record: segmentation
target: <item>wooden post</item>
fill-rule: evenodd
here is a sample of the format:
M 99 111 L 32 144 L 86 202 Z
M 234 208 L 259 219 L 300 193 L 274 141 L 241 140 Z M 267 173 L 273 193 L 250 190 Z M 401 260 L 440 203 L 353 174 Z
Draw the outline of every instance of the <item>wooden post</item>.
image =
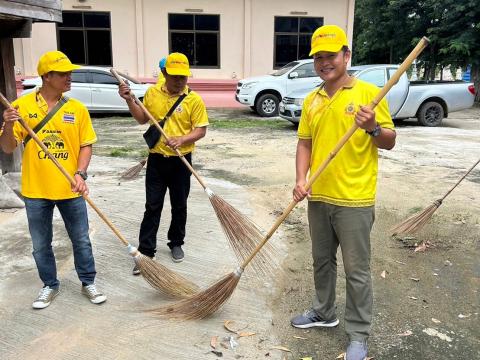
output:
M 14 57 L 13 38 L 0 38 L 0 91 L 5 94 L 10 101 L 16 100 L 16 85 L 14 69 Z M 2 170 L 2 174 L 9 172 L 20 172 L 21 168 L 21 161 L 22 151 L 21 147 L 18 147 L 13 154 L 6 154 L 0 150 L 0 169 Z M 0 111 L 3 113 L 3 106 Z M 3 117 L 1 121 L 3 122 Z

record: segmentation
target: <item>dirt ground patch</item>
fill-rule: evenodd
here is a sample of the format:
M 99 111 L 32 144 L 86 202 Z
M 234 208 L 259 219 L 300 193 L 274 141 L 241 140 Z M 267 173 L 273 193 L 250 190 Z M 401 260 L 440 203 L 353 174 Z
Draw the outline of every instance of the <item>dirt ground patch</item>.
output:
M 444 194 L 454 183 L 480 156 L 480 109 L 476 108 L 450 115 L 443 127 L 435 128 L 420 127 L 414 122 L 407 121 L 397 124 L 398 140 L 395 150 L 381 152 L 376 221 L 372 236 L 372 268 L 375 296 L 373 335 L 370 340 L 370 354 L 377 359 L 474 359 L 480 356 L 479 286 L 480 282 L 480 199 L 479 195 L 480 168 L 476 169 L 445 201 L 428 225 L 415 238 L 396 240 L 387 236 L 389 227 L 403 220 L 410 214 L 429 205 Z M 203 171 L 222 177 L 248 188 L 258 211 L 257 220 L 266 231 L 272 224 L 261 222 L 263 212 L 278 215 L 288 205 L 294 180 L 295 128 L 287 124 L 284 128 L 238 130 L 210 129 L 207 139 L 199 145 L 197 160 Z M 293 351 L 284 358 L 293 359 L 310 356 L 316 359 L 334 359 L 347 342 L 343 326 L 343 312 L 345 301 L 345 287 L 343 265 L 339 261 L 338 302 L 338 314 L 341 321 L 340 326 L 332 330 L 302 330 L 291 328 L 289 318 L 310 306 L 313 294 L 312 263 L 304 203 L 292 213 L 283 226 L 285 240 L 288 245 L 288 254 L 282 266 L 284 270 L 277 295 L 272 301 L 277 332 L 285 345 Z M 433 246 L 424 253 L 413 252 L 414 244 L 427 241 Z M 385 280 L 379 275 L 386 270 Z

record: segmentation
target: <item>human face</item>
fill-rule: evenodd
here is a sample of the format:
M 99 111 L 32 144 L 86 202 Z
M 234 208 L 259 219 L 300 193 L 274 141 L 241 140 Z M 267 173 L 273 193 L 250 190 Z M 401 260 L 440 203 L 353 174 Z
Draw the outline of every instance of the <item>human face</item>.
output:
M 342 50 L 338 52 L 331 52 L 321 51 L 315 54 L 314 55 L 314 64 L 315 70 L 319 77 L 327 83 L 331 82 L 335 82 L 343 78 L 346 74 L 347 65 L 350 59 L 350 54 L 351 54 L 349 50 L 345 51 Z
M 44 84 L 56 91 L 63 93 L 69 91 L 71 88 L 71 76 L 72 72 L 61 72 L 51 71 L 44 76 Z
M 187 76 L 177 75 L 170 75 L 165 72 L 167 71 L 164 72 L 165 80 L 165 84 L 169 93 L 174 94 L 178 94 L 182 92 L 185 87 L 187 83 L 188 78 Z

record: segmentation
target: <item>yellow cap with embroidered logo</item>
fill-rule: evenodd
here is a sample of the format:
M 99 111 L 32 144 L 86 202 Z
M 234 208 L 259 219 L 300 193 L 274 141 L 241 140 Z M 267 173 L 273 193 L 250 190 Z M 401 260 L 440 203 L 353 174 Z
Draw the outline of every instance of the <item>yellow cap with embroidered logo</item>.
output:
M 325 25 L 318 28 L 313 34 L 311 40 L 311 50 L 309 56 L 321 51 L 333 52 L 337 52 L 341 50 L 343 46 L 348 46 L 348 43 L 346 35 L 343 29 L 335 25 Z
M 172 53 L 168 55 L 166 62 L 165 67 L 167 74 L 172 75 L 190 76 L 191 74 L 189 68 L 189 63 L 188 58 L 184 54 L 180 53 Z
M 59 51 L 50 51 L 43 54 L 40 58 L 37 67 L 37 71 L 40 76 L 52 71 L 61 72 L 69 72 L 73 70 L 82 67 L 78 65 L 72 64 L 68 57 L 63 53 Z

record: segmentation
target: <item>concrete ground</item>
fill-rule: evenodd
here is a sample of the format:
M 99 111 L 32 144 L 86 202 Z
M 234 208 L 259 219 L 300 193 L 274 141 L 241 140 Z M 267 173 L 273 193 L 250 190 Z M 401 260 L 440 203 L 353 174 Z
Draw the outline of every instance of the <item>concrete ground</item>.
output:
M 313 295 L 310 250 L 304 203 L 296 208 L 271 240 L 278 250 L 281 267 L 275 277 L 256 279 L 248 268 L 229 302 L 215 316 L 199 321 L 177 322 L 160 319 L 144 311 L 170 302 L 140 278 L 131 276 L 133 262 L 124 247 L 94 212 L 90 211 L 91 235 L 98 270 L 97 283 L 109 298 L 105 305 L 92 305 L 80 292 L 80 285 L 75 273 L 70 245 L 59 216 L 55 216 L 55 248 L 62 291 L 50 307 L 38 312 L 30 307 L 41 285 L 30 253 L 31 247 L 24 210 L 0 212 L 0 317 L 3 325 L 0 337 L 0 359 L 216 359 L 221 357 L 227 359 L 334 359 L 343 351 L 346 341 L 343 318 L 345 291 L 343 269 L 339 259 L 338 306 L 340 326 L 330 331 L 293 329 L 289 324 L 290 317 L 309 306 Z M 409 213 L 424 208 L 441 195 L 479 157 L 480 108 L 452 114 L 441 128 L 424 128 L 408 122 L 398 125 L 398 145 L 394 151 L 381 153 L 376 222 L 372 235 L 372 274 L 375 291 L 375 315 L 369 353 L 377 360 L 476 359 L 480 357 L 479 316 L 480 244 L 479 240 L 480 206 L 478 202 L 480 170 L 476 169 L 447 200 L 420 234 L 412 239 L 391 239 L 386 235 L 390 226 L 403 220 Z M 295 127 L 271 118 L 250 128 L 228 128 L 214 123 L 198 147 L 194 160 L 195 167 L 214 191 L 266 230 L 290 201 L 294 179 Z M 118 149 L 144 148 L 140 135 L 145 129 L 126 117 L 93 119 L 100 139 L 90 169 L 91 197 L 131 243 L 136 244 L 144 203 L 143 177 L 128 182 L 120 181 L 118 174 L 137 161 L 108 156 Z M 185 261 L 179 264 L 171 262 L 165 242 L 169 213 L 167 200 L 159 235 L 158 261 L 204 287 L 235 268 L 236 263 L 206 195 L 192 177 Z M 248 109 L 208 111 L 211 118 L 257 121 Z M 414 252 L 415 244 L 427 240 L 431 246 L 426 252 Z M 236 334 L 223 327 L 226 320 L 232 320 Z M 211 348 L 212 339 L 216 339 L 216 349 Z

